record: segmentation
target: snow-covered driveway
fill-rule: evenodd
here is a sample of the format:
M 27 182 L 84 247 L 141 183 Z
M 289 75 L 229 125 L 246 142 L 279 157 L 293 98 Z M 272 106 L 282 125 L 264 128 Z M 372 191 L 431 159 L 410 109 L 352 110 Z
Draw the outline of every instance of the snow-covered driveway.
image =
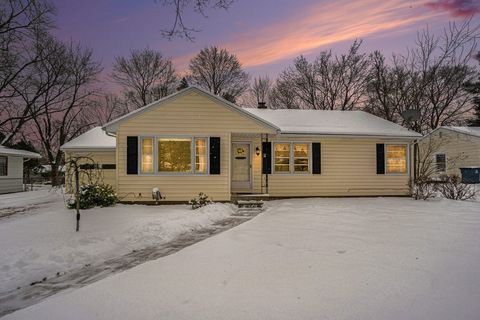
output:
M 235 228 L 198 243 L 170 256 L 146 263 L 127 271 L 69 293 L 60 294 L 41 303 L 8 315 L 7 319 L 387 319 L 478 319 L 480 314 L 480 204 L 476 202 L 458 202 L 443 200 L 425 202 L 402 198 L 353 198 L 349 199 L 306 199 L 273 201 L 268 204 L 269 209 L 258 217 Z

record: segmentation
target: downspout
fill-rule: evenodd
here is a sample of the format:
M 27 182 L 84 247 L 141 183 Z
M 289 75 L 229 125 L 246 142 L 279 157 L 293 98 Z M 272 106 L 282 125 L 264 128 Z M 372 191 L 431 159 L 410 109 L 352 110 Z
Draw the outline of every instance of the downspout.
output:
M 417 168 L 418 150 L 418 141 L 416 140 L 414 140 L 414 147 L 413 168 L 413 181 L 416 182 L 417 180 Z

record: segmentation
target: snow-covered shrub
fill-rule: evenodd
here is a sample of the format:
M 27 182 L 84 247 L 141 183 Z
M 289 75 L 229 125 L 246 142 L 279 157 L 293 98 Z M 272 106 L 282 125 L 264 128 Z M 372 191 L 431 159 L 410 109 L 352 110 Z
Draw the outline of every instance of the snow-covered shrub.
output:
M 98 184 L 99 185 L 91 184 L 80 186 L 80 209 L 87 209 L 92 208 L 97 206 L 104 207 L 114 206 L 118 199 L 114 190 L 110 185 Z M 76 209 L 76 201 L 74 197 L 69 200 L 68 205 L 69 209 Z
M 476 194 L 475 186 L 462 183 L 460 176 L 456 175 L 442 175 L 440 179 L 444 182 L 439 185 L 439 190 L 443 197 L 454 200 L 466 200 L 474 198 Z
M 192 209 L 196 209 L 207 205 L 211 203 L 213 203 L 213 201 L 209 199 L 209 198 L 206 194 L 202 193 L 198 193 L 200 194 L 196 197 L 190 200 L 189 203 L 191 205 Z
M 429 178 L 424 177 L 420 177 L 415 180 L 410 179 L 409 183 L 410 195 L 416 200 L 426 200 L 435 197 L 437 191 L 437 187 L 435 183 L 432 183 Z

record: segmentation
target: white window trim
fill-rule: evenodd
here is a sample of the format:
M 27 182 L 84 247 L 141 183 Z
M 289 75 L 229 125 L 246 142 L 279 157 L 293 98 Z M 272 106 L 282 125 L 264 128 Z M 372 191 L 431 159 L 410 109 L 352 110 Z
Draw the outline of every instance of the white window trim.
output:
M 272 143 L 272 157 L 271 162 L 272 169 L 272 174 L 285 175 L 307 175 L 312 174 L 312 142 L 300 141 L 290 142 L 286 142 L 278 141 Z M 275 171 L 275 144 L 289 144 L 290 146 L 289 168 L 289 172 Z M 308 144 L 308 172 L 294 172 L 294 156 L 293 145 L 296 144 Z
M 210 157 L 209 153 L 210 147 L 210 136 L 198 135 L 200 136 L 190 135 L 144 135 L 142 136 L 137 136 L 140 141 L 145 138 L 153 138 L 153 173 L 145 173 L 141 171 L 141 160 L 142 156 L 141 143 L 142 142 L 138 143 L 138 175 L 143 176 L 205 176 L 210 175 Z M 164 172 L 158 171 L 158 139 L 191 139 L 191 170 L 187 172 Z M 196 156 L 195 139 L 206 139 L 206 172 L 195 172 L 196 163 L 195 154 Z
M 435 168 L 436 173 L 439 174 L 443 174 L 447 173 L 447 157 L 445 152 L 438 152 L 434 154 Z M 445 170 L 443 171 L 438 171 L 437 160 L 437 155 L 444 155 L 445 159 Z
M 410 146 L 409 144 L 401 143 L 390 143 L 386 144 L 385 142 L 384 147 L 384 159 L 385 175 L 391 175 L 395 176 L 395 175 L 399 176 L 406 175 L 410 175 Z M 405 173 L 388 173 L 388 169 L 387 160 L 388 159 L 387 154 L 387 146 L 405 146 L 406 148 L 406 169 L 407 169 Z

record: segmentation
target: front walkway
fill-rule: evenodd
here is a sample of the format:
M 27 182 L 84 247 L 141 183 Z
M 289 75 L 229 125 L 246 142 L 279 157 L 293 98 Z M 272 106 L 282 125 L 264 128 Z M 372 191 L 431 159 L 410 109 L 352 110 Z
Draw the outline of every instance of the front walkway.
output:
M 138 250 L 134 250 L 127 254 L 95 264 L 88 264 L 82 267 L 63 274 L 59 273 L 56 277 L 49 279 L 40 279 L 34 282 L 29 286 L 18 288 L 0 295 L 0 317 L 17 310 L 27 307 L 61 291 L 78 288 L 100 280 L 113 274 L 127 270 L 145 262 L 163 257 L 174 253 L 184 248 L 209 237 L 229 229 L 253 218 L 256 214 L 247 215 L 243 214 L 240 216 L 232 216 L 216 222 L 212 226 L 185 233 L 173 240 L 163 244 L 155 246 L 151 246 Z

